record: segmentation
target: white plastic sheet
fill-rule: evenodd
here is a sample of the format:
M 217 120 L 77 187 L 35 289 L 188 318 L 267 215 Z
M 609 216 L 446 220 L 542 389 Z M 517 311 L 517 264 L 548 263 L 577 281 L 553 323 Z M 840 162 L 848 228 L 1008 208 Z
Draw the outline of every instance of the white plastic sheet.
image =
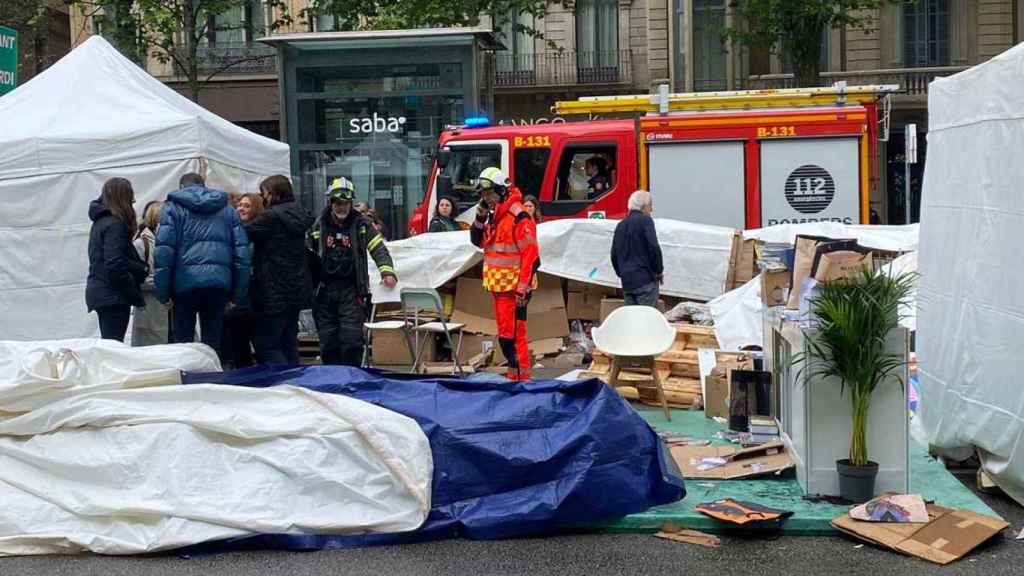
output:
M 714 322 L 715 333 L 721 349 L 727 351 L 740 351 L 743 347 L 752 345 L 763 346 L 763 326 L 762 313 L 763 307 L 760 291 L 762 278 L 758 275 L 746 284 L 711 301 L 709 305 Z
M 34 79 L 0 99 L 3 129 L 0 133 L 0 265 L 0 339 L 30 340 L 95 336 L 99 332 L 95 316 L 87 314 L 84 296 L 88 264 L 88 203 L 99 196 L 103 182 L 112 177 L 127 177 L 135 189 L 137 210 L 177 189 L 177 179 L 188 171 L 206 171 L 209 185 L 234 192 L 255 191 L 261 177 L 290 171 L 289 148 L 285 144 L 255 135 L 194 104 L 132 63 L 100 37 L 95 35 Z M 89 110 L 69 121 L 68 111 L 78 107 Z
M 176 385 L 181 383 L 180 373 L 220 371 L 221 367 L 216 353 L 209 347 L 199 344 L 183 344 L 133 348 L 116 341 L 93 339 L 30 342 L 0 341 L 0 413 L 20 413 L 39 408 L 62 399 L 91 392 L 150 386 Z
M 665 281 L 661 288 L 662 294 L 699 300 L 709 300 L 724 293 L 735 229 L 694 224 L 664 219 L 654 219 L 665 265 Z M 542 272 L 569 279 L 613 287 L 622 286 L 611 265 L 610 254 L 616 221 L 592 219 L 546 221 L 537 228 Z M 436 288 L 477 264 L 482 258 L 482 253 L 470 243 L 468 231 L 421 235 L 387 244 L 395 263 L 400 285 L 405 286 Z M 389 291 L 379 285 L 379 274 L 371 267 L 374 302 L 398 301 L 398 290 Z
M 1024 143 L 1024 101 L 1019 90 L 1024 81 L 1024 45 L 1020 45 L 981 65 L 932 83 L 929 90 L 929 130 L 923 194 L 918 305 L 918 346 L 921 418 L 931 444 L 942 451 L 977 446 L 986 472 L 1014 499 L 1024 504 L 1024 389 L 1021 385 L 1021 345 L 1024 339 L 1024 255 L 1019 237 L 1024 226 L 1024 164 L 1020 158 Z
M 145 553 L 252 533 L 351 533 L 412 531 L 421 526 L 429 512 L 433 463 L 428 440 L 415 420 L 355 399 L 286 386 L 263 389 L 208 385 L 179 386 L 176 367 L 198 370 L 215 368 L 216 356 L 203 345 L 179 345 L 134 349 L 103 341 L 80 340 L 31 343 L 2 343 L 0 362 L 0 411 L 33 409 L 0 421 L 0 555 L 93 552 L 107 554 Z
M 796 235 L 809 235 L 840 239 L 854 238 L 863 246 L 873 249 L 897 252 L 917 251 L 919 241 L 919 225 L 889 226 L 848 225 L 832 222 L 821 222 L 817 223 L 789 224 L 744 231 L 744 239 L 756 239 L 766 242 L 795 244 Z

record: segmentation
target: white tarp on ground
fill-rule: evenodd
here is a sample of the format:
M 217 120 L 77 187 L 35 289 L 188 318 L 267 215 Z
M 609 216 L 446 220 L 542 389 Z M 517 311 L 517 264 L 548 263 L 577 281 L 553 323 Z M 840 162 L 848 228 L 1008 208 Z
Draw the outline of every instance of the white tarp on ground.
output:
M 249 132 L 196 105 L 130 62 L 99 36 L 94 36 L 42 73 L 0 100 L 0 263 L 0 339 L 30 340 L 95 336 L 98 331 L 95 317 L 86 313 L 84 295 L 88 264 L 89 202 L 98 197 L 104 180 L 120 176 L 131 180 L 136 193 L 136 209 L 141 211 L 148 201 L 161 200 L 177 187 L 177 179 L 187 171 L 206 172 L 209 185 L 233 192 L 255 191 L 262 176 L 290 173 L 289 146 Z
M 895 252 L 909 252 L 918 250 L 919 225 L 889 226 L 848 225 L 832 222 L 820 222 L 816 223 L 792 224 L 779 225 L 755 230 L 744 231 L 744 239 L 757 239 L 765 242 L 795 244 L 796 235 L 804 235 L 826 237 L 836 239 L 857 239 L 862 246 L 873 249 Z
M 142 553 L 254 533 L 350 533 L 411 531 L 419 527 L 429 514 L 433 464 L 428 440 L 415 420 L 355 399 L 287 386 L 264 389 L 208 385 L 178 386 L 151 378 L 127 379 L 137 386 L 71 395 L 0 423 L 0 555 L 93 552 L 108 554 Z M 79 342 L 49 342 L 38 346 L 51 351 L 76 350 L 85 360 L 84 373 L 113 375 L 116 381 L 137 369 L 146 374 L 153 367 L 142 354 Z M 201 366 L 192 349 L 172 346 L 160 351 L 161 362 L 171 359 L 177 349 L 183 365 Z M 76 378 L 64 378 L 73 389 Z
M 665 219 L 654 219 L 665 265 L 665 281 L 661 289 L 661 294 L 699 300 L 709 300 L 724 293 L 735 229 L 694 224 Z M 537 228 L 542 272 L 569 279 L 613 287 L 622 286 L 611 265 L 610 254 L 616 220 L 576 219 L 544 222 Z M 400 286 L 437 288 L 482 260 L 482 253 L 470 243 L 468 231 L 426 234 L 387 244 L 395 263 Z M 371 265 L 374 302 L 398 301 L 398 290 L 388 291 L 379 285 L 379 275 Z
M 930 85 L 928 149 L 923 195 L 918 306 L 918 346 L 921 416 L 931 443 L 940 450 L 977 446 L 985 470 L 1013 499 L 1024 503 L 1024 388 L 1021 384 L 1021 344 L 1024 340 L 1024 255 L 1019 242 L 1024 225 L 1024 161 L 1024 98 L 1020 95 L 1024 79 L 1024 45 L 1020 45 L 983 64 Z

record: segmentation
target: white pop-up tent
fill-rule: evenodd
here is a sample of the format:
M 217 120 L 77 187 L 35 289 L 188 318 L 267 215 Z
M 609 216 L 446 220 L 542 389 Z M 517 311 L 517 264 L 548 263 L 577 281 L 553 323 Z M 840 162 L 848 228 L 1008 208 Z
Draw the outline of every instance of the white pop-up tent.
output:
M 918 346 L 921 416 L 929 443 L 943 451 L 957 451 L 977 447 L 985 470 L 1012 498 L 1024 503 L 1024 389 L 1021 385 L 1024 335 L 1024 252 L 1020 245 L 1024 219 L 1024 162 L 1021 158 L 1024 142 L 1024 45 L 1020 45 L 989 61 L 956 75 L 933 82 L 929 90 L 929 127 L 920 234 L 918 305 Z
M 99 196 L 103 182 L 112 177 L 125 177 L 133 183 L 139 213 L 147 201 L 161 199 L 177 188 L 178 177 L 190 171 L 205 173 L 210 186 L 234 192 L 255 192 L 261 177 L 290 173 L 289 146 L 252 133 L 221 118 L 179 95 L 131 62 L 100 37 L 93 37 L 31 81 L 0 99 L 0 340 L 70 338 L 97 335 L 95 316 L 87 314 L 84 296 L 88 266 L 89 202 Z

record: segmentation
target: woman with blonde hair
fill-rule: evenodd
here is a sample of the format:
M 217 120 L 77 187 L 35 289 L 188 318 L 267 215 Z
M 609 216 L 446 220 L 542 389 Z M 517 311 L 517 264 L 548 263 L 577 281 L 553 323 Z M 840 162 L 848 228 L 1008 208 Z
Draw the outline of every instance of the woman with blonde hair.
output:
M 255 365 L 254 350 L 256 343 L 256 319 L 251 303 L 240 305 L 229 305 L 225 312 L 220 357 L 222 365 L 225 369 L 237 369 Z M 263 197 L 255 192 L 238 195 L 233 203 L 243 225 L 247 225 L 264 213 L 265 207 Z M 254 278 L 250 280 L 250 294 L 253 294 Z M 254 252 L 251 244 L 250 251 Z M 255 275 L 255 266 L 252 271 Z
M 155 297 L 154 290 L 154 278 L 155 268 L 154 261 L 156 233 L 163 205 L 162 201 L 151 201 L 145 205 L 142 219 L 133 243 L 138 256 L 149 266 L 149 273 L 141 287 L 144 305 L 135 307 L 131 346 L 145 346 L 167 344 L 169 340 L 169 328 L 168 313 Z

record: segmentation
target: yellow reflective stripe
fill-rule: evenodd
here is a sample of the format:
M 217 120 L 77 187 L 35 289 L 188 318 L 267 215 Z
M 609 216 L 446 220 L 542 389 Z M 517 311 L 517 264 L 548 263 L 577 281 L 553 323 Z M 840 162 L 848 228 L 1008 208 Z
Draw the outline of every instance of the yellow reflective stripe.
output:
M 379 266 L 378 268 L 381 273 L 394 273 L 394 268 L 390 266 L 384 265 L 383 266 Z
M 380 234 L 377 234 L 370 240 L 366 248 L 371 251 L 381 244 L 382 244 L 384 240 Z
M 319 239 L 321 237 L 321 233 L 320 230 L 315 230 L 311 232 L 311 236 L 315 239 Z

